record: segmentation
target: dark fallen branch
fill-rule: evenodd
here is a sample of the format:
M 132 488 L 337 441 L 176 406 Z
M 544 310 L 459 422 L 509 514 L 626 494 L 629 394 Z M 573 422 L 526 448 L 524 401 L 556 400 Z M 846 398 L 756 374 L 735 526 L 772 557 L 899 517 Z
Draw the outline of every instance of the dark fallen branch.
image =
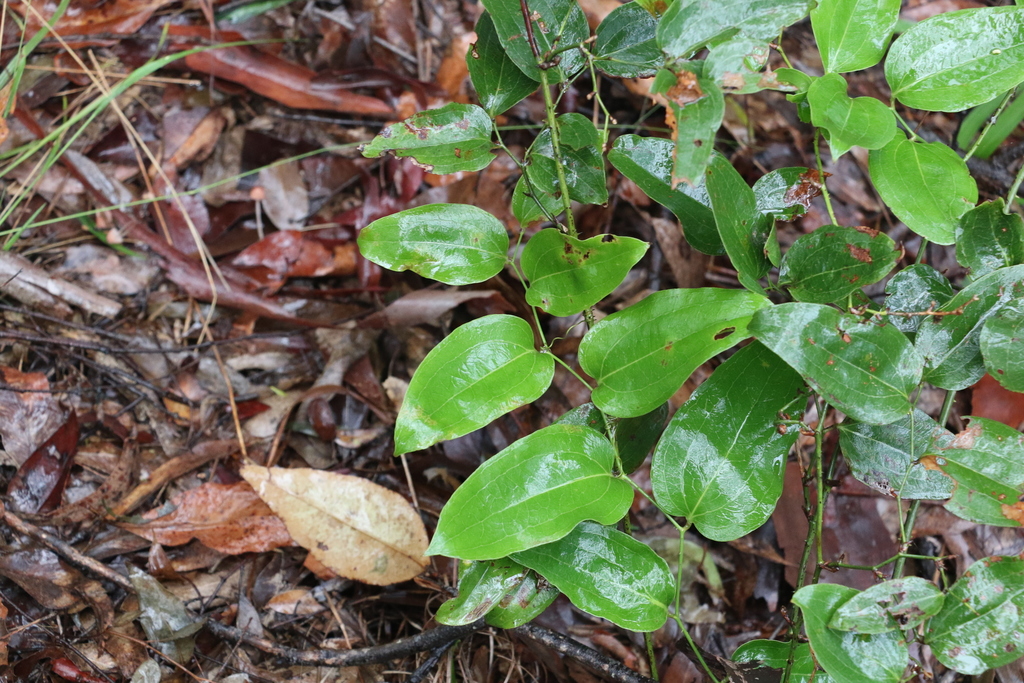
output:
M 644 676 L 616 661 L 561 634 L 530 624 L 526 624 L 511 631 L 543 644 L 579 662 L 592 671 L 601 675 L 607 679 L 616 683 L 655 683 L 654 679 Z

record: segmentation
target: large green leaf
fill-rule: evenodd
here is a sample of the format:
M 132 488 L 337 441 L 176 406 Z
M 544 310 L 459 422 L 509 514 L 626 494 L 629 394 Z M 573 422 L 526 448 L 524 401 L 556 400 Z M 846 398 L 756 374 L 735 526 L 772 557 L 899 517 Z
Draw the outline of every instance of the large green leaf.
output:
M 363 155 L 371 158 L 380 156 L 389 150 L 401 157 L 412 157 L 417 164 L 436 174 L 448 174 L 460 171 L 477 171 L 486 167 L 494 158 L 491 139 L 492 121 L 487 112 L 475 105 L 450 103 L 440 108 L 420 112 L 401 122 L 387 126 L 370 142 L 361 148 Z
M 741 33 L 753 38 L 769 41 L 777 38 L 782 29 L 797 22 L 806 16 L 813 3 L 806 0 L 680 0 L 671 4 L 659 23 L 657 35 L 658 43 L 669 58 L 687 59 L 700 49 Z
M 909 395 L 920 381 L 923 361 L 905 336 L 893 326 L 842 314 L 831 307 L 805 303 L 789 303 L 757 311 L 748 330 L 793 367 L 830 403 L 856 419 L 873 424 L 888 424 L 910 413 Z
M 665 290 L 652 294 L 640 302 L 600 320 L 586 335 L 579 346 L 579 359 L 583 370 L 599 382 L 591 399 L 605 413 L 619 417 L 636 417 L 652 411 L 671 397 L 700 364 L 747 337 L 747 324 L 755 311 L 771 304 L 765 297 L 741 290 L 701 288 Z
M 886 234 L 866 227 L 846 227 L 827 225 L 797 239 L 784 256 L 779 275 L 779 284 L 786 287 L 796 300 L 815 303 L 832 303 L 845 300 L 847 296 L 867 285 L 877 282 L 893 269 L 903 252 Z
M 582 203 L 604 204 L 608 199 L 603 158 L 600 151 L 600 136 L 592 122 L 581 114 L 571 113 L 559 116 L 556 121 L 559 128 L 562 164 L 571 198 Z M 559 185 L 550 129 L 545 129 L 535 140 L 527 159 L 527 173 L 534 188 L 556 191 Z
M 395 455 L 426 448 L 442 440 L 458 437 L 480 428 L 506 412 L 538 399 L 549 386 L 554 374 L 554 361 L 551 354 L 535 350 L 533 330 L 525 320 L 509 315 L 489 315 L 461 326 L 429 352 L 414 374 L 398 415 L 395 428 Z
M 875 65 L 882 59 L 898 20 L 900 0 L 819 0 L 817 8 L 810 11 L 812 27 L 826 73 L 834 72 L 839 73 L 865 69 Z
M 1024 295 L 1024 265 L 1000 269 L 975 281 L 938 309 L 943 315 L 934 317 L 922 322 L 915 341 L 916 347 L 925 360 L 925 380 L 944 389 L 961 390 L 977 382 L 986 373 L 978 339 L 985 322 L 1009 302 Z
M 989 7 L 938 14 L 911 27 L 894 42 L 886 58 L 885 75 L 894 96 L 909 107 L 931 111 L 956 112 L 982 104 L 1011 89 L 1024 80 L 1024 7 Z
M 685 517 L 707 538 L 717 541 L 732 541 L 760 527 L 772 513 L 781 494 L 786 455 L 798 436 L 797 430 L 779 432 L 779 413 L 801 414 L 806 399 L 801 376 L 763 345 L 755 343 L 740 350 L 718 368 L 674 415 L 656 449 L 651 468 L 653 491 L 662 510 L 668 514 Z
M 713 155 L 707 170 L 706 186 L 719 233 L 726 251 L 743 285 L 755 293 L 763 291 L 757 281 L 766 275 L 771 266 L 764 249 L 772 226 L 772 218 L 760 212 L 753 190 L 723 155 Z
M 585 15 L 576 0 L 530 0 L 529 7 L 531 18 L 531 28 L 528 32 L 524 19 L 522 5 L 518 0 L 484 0 L 483 4 L 491 16 L 498 36 L 512 61 L 528 76 L 539 82 L 541 78 L 541 70 L 529 41 L 529 35 L 533 36 L 542 59 L 547 58 L 552 51 L 581 44 L 591 35 Z M 585 58 L 578 49 L 568 49 L 559 53 L 557 65 L 546 65 L 550 84 L 562 82 L 579 72 L 585 65 Z
M 916 627 L 941 610 L 946 596 L 932 583 L 918 577 L 903 577 L 877 584 L 858 594 L 840 606 L 834 614 L 829 624 L 832 629 L 869 634 L 878 634 L 899 629 L 904 630 Z
M 627 2 L 611 11 L 596 29 L 596 39 L 594 52 L 596 57 L 595 66 L 609 75 L 624 78 L 647 77 L 652 76 L 665 59 L 655 40 L 657 21 L 643 6 L 635 2 Z
M 789 679 L 790 683 L 835 683 L 829 675 L 818 670 L 807 643 L 800 643 L 794 647 L 789 642 L 765 640 L 753 640 L 742 645 L 733 653 L 732 660 L 738 663 L 759 663 L 761 667 L 783 670 L 787 668 L 792 654 L 792 663 Z M 754 678 L 753 681 L 765 680 L 770 681 L 781 680 L 783 674 L 781 670 L 777 677 Z
M 1016 213 L 1004 213 L 1004 201 L 1000 198 L 993 201 L 983 203 L 962 215 L 955 229 L 957 262 L 970 269 L 972 278 L 979 278 L 999 268 L 1024 264 L 1024 220 Z
M 965 163 L 952 149 L 941 143 L 913 142 L 899 132 L 886 146 L 869 154 L 869 168 L 871 179 L 882 199 L 911 230 L 937 244 L 953 244 L 956 228 L 960 217 L 974 206 L 978 198 L 977 186 Z
M 696 184 L 703 176 L 709 159 L 714 151 L 714 139 L 724 117 L 724 96 L 720 87 L 712 81 L 690 70 L 695 68 L 691 62 L 679 66 L 678 74 L 663 68 L 658 72 L 651 87 L 652 93 L 664 95 L 675 142 L 671 177 L 673 187 L 683 184 Z
M 535 570 L 564 593 L 580 609 L 634 631 L 653 632 L 665 623 L 668 606 L 674 598 L 676 585 L 667 563 L 646 545 L 617 530 L 584 521 L 562 540 L 514 554 L 516 561 Z
M 519 586 L 524 576 L 529 570 L 508 558 L 501 558 L 496 560 L 465 563 L 460 567 L 457 597 L 448 600 L 438 608 L 435 617 L 438 622 L 447 625 L 462 625 L 472 623 L 486 614 L 509 592 Z
M 584 426 L 609 435 L 618 453 L 623 472 L 629 474 L 636 470 L 642 463 L 663 432 L 668 414 L 668 404 L 663 404 L 650 413 L 638 417 L 628 418 L 614 418 L 607 422 L 603 413 L 592 403 L 588 402 L 562 415 L 556 422 Z
M 502 45 L 495 30 L 493 21 L 489 13 L 483 12 L 476 24 L 477 40 L 467 54 L 466 59 L 473 85 L 476 90 L 480 103 L 490 116 L 496 116 L 510 108 L 537 89 L 538 83 L 518 68 L 508 55 Z
M 530 283 L 526 293 L 527 302 L 557 316 L 568 316 L 578 313 L 602 300 L 618 286 L 647 250 L 648 244 L 638 239 L 605 234 L 582 240 L 568 236 L 555 229 L 546 229 L 539 232 L 530 239 L 522 253 L 521 264 L 525 275 Z
M 801 588 L 793 597 L 793 602 L 801 607 L 807 636 L 813 653 L 818 662 L 837 683 L 898 683 L 909 661 L 908 648 L 900 633 L 895 632 L 867 635 L 831 629 L 828 625 L 840 607 L 859 593 L 855 589 L 833 584 L 816 584 Z
M 711 49 L 705 62 L 704 75 L 726 92 L 733 94 L 750 94 L 766 88 L 780 88 L 780 84 L 773 79 L 773 74 L 763 72 L 770 52 L 767 42 L 741 34 L 735 37 L 718 44 Z
M 709 204 L 703 175 L 693 184 L 681 184 L 673 190 L 671 178 L 674 146 L 671 141 L 658 138 L 645 138 L 628 133 L 617 138 L 608 154 L 608 160 L 618 171 L 635 183 L 652 199 L 668 208 L 681 223 L 684 235 L 691 246 L 704 253 L 715 255 L 725 253 Z
M 969 427 L 955 437 L 947 447 L 934 450 L 932 454 L 921 459 L 927 468 L 938 470 L 953 480 L 953 493 L 945 505 L 946 509 L 964 519 L 984 524 L 1007 527 L 1024 527 L 1024 502 L 1019 501 L 1024 493 L 1024 437 L 1015 429 L 994 420 L 973 417 Z
M 938 309 L 954 296 L 952 286 L 948 279 L 928 264 L 913 264 L 901 270 L 892 277 L 887 284 L 885 306 L 887 310 L 896 312 L 915 313 Z M 923 316 L 905 316 L 893 315 L 889 318 L 897 328 L 907 333 L 916 333 L 922 321 Z
M 413 208 L 376 220 L 362 230 L 356 241 L 362 257 L 388 269 L 398 271 L 411 270 L 423 276 L 452 285 L 463 285 L 486 281 L 501 271 L 508 259 L 509 237 L 503 224 L 491 214 L 474 206 L 459 204 L 432 204 Z
M 632 488 L 626 479 L 612 475 L 615 455 L 611 442 L 592 429 L 566 424 L 555 424 L 524 437 L 485 462 L 457 489 L 443 509 L 428 554 L 480 560 L 495 559 L 563 538 L 581 521 L 591 519 L 607 525 L 616 522 L 626 514 L 633 498 Z
M 989 669 L 1011 663 L 1021 657 L 1021 632 L 1024 628 L 1024 562 L 1021 558 L 993 556 L 982 559 L 973 564 L 949 590 L 942 611 L 929 622 L 925 638 L 938 660 L 947 667 L 966 675 L 979 675 Z
M 871 150 L 883 148 L 898 132 L 894 114 L 884 103 L 872 97 L 850 98 L 847 93 L 847 83 L 844 77 L 834 72 L 816 79 L 811 84 L 807 93 L 807 101 L 810 106 L 811 120 L 814 125 L 825 130 L 833 159 L 837 159 L 855 145 Z
M 1005 388 L 1011 391 L 1024 392 L 1024 301 L 1018 299 L 1009 303 L 993 316 L 985 320 L 979 340 L 980 347 L 987 371 Z
M 925 454 L 947 446 L 953 440 L 953 435 L 919 409 L 887 425 L 871 425 L 849 420 L 839 426 L 840 444 L 845 459 L 855 477 L 865 484 L 887 495 L 911 499 L 945 500 L 952 494 L 952 485 L 948 478 L 937 472 L 924 467 L 918 460 Z

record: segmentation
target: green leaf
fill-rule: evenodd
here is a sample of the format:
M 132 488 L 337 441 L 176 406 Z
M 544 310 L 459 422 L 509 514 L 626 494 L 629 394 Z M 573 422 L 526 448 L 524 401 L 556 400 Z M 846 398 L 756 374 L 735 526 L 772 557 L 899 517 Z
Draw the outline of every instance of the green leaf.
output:
M 774 170 L 764 175 L 754 183 L 753 190 L 758 211 L 775 219 L 789 221 L 805 213 L 813 198 L 821 194 L 819 177 L 817 172 L 804 167 L 786 167 Z
M 624 478 L 612 475 L 615 452 L 608 439 L 591 429 L 573 425 L 555 424 L 524 437 L 485 462 L 457 489 L 441 512 L 436 533 L 426 554 L 480 560 L 495 559 L 563 538 L 581 521 L 591 519 L 604 524 L 615 523 L 625 515 L 633 498 L 632 488 Z M 513 559 L 535 569 L 530 563 Z
M 423 276 L 452 285 L 462 285 L 483 282 L 501 271 L 507 260 L 509 239 L 504 225 L 491 214 L 474 206 L 459 204 L 431 204 L 405 210 L 377 220 L 360 231 L 357 242 L 361 256 L 381 266 L 396 271 L 411 270 Z
M 608 160 L 618 171 L 635 183 L 652 199 L 669 209 L 680 221 L 686 241 L 697 250 L 707 254 L 716 255 L 725 253 L 709 204 L 703 175 L 693 184 L 682 184 L 673 190 L 671 178 L 674 145 L 671 141 L 658 138 L 644 138 L 630 133 L 617 138 L 608 154 Z
M 798 436 L 797 430 L 779 432 L 778 423 L 780 413 L 801 414 L 806 397 L 802 392 L 804 382 L 800 376 L 762 344 L 754 343 L 740 350 L 717 369 L 676 413 L 658 444 L 650 467 L 654 494 L 662 510 L 668 514 L 685 517 L 707 538 L 717 541 L 735 540 L 761 526 L 771 515 L 781 494 L 786 455 Z
M 844 456 L 854 476 L 866 485 L 887 495 L 910 499 L 944 500 L 952 494 L 952 483 L 938 472 L 926 468 L 918 461 L 924 454 L 948 446 L 954 436 L 921 410 L 917 410 L 887 425 L 871 425 L 849 420 L 839 426 L 840 444 Z
M 1024 302 L 1016 300 L 1009 303 L 993 316 L 985 320 L 979 340 L 981 350 L 987 371 L 1006 389 L 1017 392 L 1024 392 L 1024 329 Z
M 909 395 L 920 381 L 923 361 L 904 335 L 892 326 L 863 320 L 853 315 L 845 315 L 828 306 L 804 303 L 789 303 L 757 311 L 748 330 L 799 372 L 825 400 L 854 418 L 872 424 L 888 424 L 910 413 Z
M 879 281 L 893 269 L 903 252 L 888 235 L 866 227 L 845 227 L 826 225 L 797 239 L 785 254 L 779 273 L 779 284 L 786 287 L 796 300 L 815 303 L 833 303 L 845 300 L 849 295 L 865 286 Z
M 918 23 L 902 34 L 891 46 L 885 64 L 885 75 L 894 96 L 906 106 L 929 111 L 956 112 L 982 104 L 1011 89 L 1024 80 L 1024 9 L 1017 7 L 987 7 L 939 14 Z
M 571 198 L 584 204 L 602 204 L 608 201 L 603 157 L 600 151 L 600 135 L 590 120 L 579 114 L 572 113 L 559 116 L 557 120 L 561 142 L 560 147 L 564 171 Z M 526 169 L 533 187 L 557 194 L 559 185 L 550 130 L 546 129 L 536 139 L 528 156 Z
M 991 556 L 977 561 L 950 588 L 942 611 L 929 622 L 925 638 L 937 659 L 947 667 L 966 675 L 979 675 L 987 670 L 1015 662 L 1021 655 L 1021 632 L 1024 628 L 1024 560 L 1016 557 Z
M 396 455 L 426 448 L 440 441 L 468 434 L 503 414 L 538 399 L 550 384 L 555 369 L 552 354 L 535 351 L 533 330 L 525 320 L 509 315 L 489 315 L 461 326 L 430 351 L 413 375 L 396 421 L 395 432 Z
M 925 360 L 925 380 L 941 388 L 952 390 L 961 390 L 977 382 L 986 373 L 978 339 L 985 322 L 1009 302 L 1024 295 L 1024 264 L 998 270 L 975 281 L 938 309 L 940 313 L 951 313 L 946 315 L 930 317 L 921 323 L 915 342 L 916 347 Z
M 521 256 L 522 271 L 530 283 L 526 293 L 527 302 L 555 316 L 567 316 L 576 314 L 601 301 L 621 283 L 634 265 L 642 258 L 649 245 L 638 239 L 607 234 L 581 240 L 568 236 L 555 229 L 546 229 L 539 232 L 530 239 Z
M 1016 213 L 1004 214 L 1004 201 L 1000 198 L 993 201 L 983 203 L 962 215 L 955 230 L 957 262 L 971 270 L 971 276 L 976 279 L 1002 267 L 1024 264 L 1024 220 Z
M 538 572 L 565 594 L 580 609 L 634 631 L 651 632 L 663 625 L 667 617 L 667 608 L 676 593 L 675 581 L 666 562 L 644 544 L 619 531 L 589 522 L 583 522 L 561 540 L 515 554 L 514 559 Z
M 909 655 L 906 643 L 897 632 L 868 635 L 837 631 L 828 627 L 838 608 L 858 594 L 855 589 L 833 584 L 816 584 L 801 588 L 792 598 L 793 603 L 801 607 L 805 622 L 805 628 L 812 652 L 820 665 L 839 683 L 898 683 L 909 661 Z
M 618 452 L 624 474 L 629 474 L 636 470 L 642 463 L 663 432 L 668 414 L 668 404 L 663 404 L 648 414 L 631 418 L 613 418 L 610 425 L 606 425 L 606 421 L 602 412 L 592 403 L 588 402 L 562 415 L 556 422 L 560 424 L 571 424 L 588 427 L 602 434 L 608 433 Z
M 644 7 L 635 2 L 627 2 L 611 11 L 596 29 L 595 60 L 594 65 L 602 71 L 612 76 L 623 78 L 650 77 L 664 61 L 662 53 L 655 40 L 657 21 Z
M 678 74 L 663 69 L 658 72 L 651 87 L 651 93 L 665 95 L 669 122 L 674 131 L 673 164 L 671 178 L 673 188 L 683 184 L 695 184 L 703 177 L 709 160 L 714 151 L 714 139 L 724 117 L 724 96 L 720 88 L 711 80 L 687 70 L 693 64 L 682 64 Z
M 719 233 L 726 251 L 744 286 L 755 292 L 763 291 L 757 281 L 766 275 L 771 266 L 764 249 L 773 223 L 771 217 L 761 213 L 753 191 L 739 173 L 724 156 L 715 154 L 712 158 L 707 170 L 707 188 Z
M 809 643 L 800 643 L 794 649 L 789 642 L 762 640 L 753 640 L 742 645 L 733 653 L 732 660 L 739 663 L 759 663 L 763 667 L 784 670 L 787 666 L 792 651 L 793 663 L 789 680 L 792 683 L 834 683 L 829 675 L 816 670 L 815 661 L 811 655 Z
M 585 15 L 576 0 L 530 0 L 529 7 L 532 16 L 531 31 L 527 30 L 520 3 L 516 0 L 484 0 L 483 5 L 491 15 L 497 34 L 509 57 L 530 78 L 539 82 L 541 77 L 537 59 L 529 42 L 529 35 L 533 35 L 542 60 L 553 50 L 581 44 L 591 35 Z M 566 81 L 581 70 L 586 64 L 583 54 L 577 49 L 570 49 L 560 53 L 558 64 L 547 69 L 551 83 Z
M 659 23 L 657 35 L 658 43 L 669 58 L 687 59 L 703 47 L 716 44 L 738 33 L 757 39 L 768 41 L 776 39 L 784 28 L 797 22 L 806 17 L 812 3 L 807 0 L 680 0 L 671 4 Z
M 771 73 L 766 74 L 762 71 L 767 63 L 769 52 L 767 42 L 751 38 L 742 34 L 715 46 L 711 49 L 705 62 L 704 75 L 725 91 L 732 94 L 750 94 L 766 88 L 777 87 L 777 82 L 773 82 Z
M 598 322 L 585 336 L 579 347 L 579 359 L 583 370 L 599 382 L 591 398 L 604 413 L 620 417 L 633 417 L 649 413 L 670 398 L 699 365 L 747 337 L 747 324 L 755 311 L 771 304 L 765 297 L 740 290 L 700 288 L 667 290 L 654 293 L 643 300 Z
M 932 583 L 917 577 L 903 577 L 877 584 L 856 595 L 837 609 L 828 625 L 831 629 L 867 634 L 878 634 L 899 629 L 904 630 L 916 627 L 941 610 L 946 596 Z
M 896 273 L 887 284 L 885 306 L 887 310 L 899 312 L 921 312 L 941 307 L 955 295 L 952 286 L 948 279 L 932 267 L 924 264 L 913 264 Z M 888 318 L 897 328 L 906 333 L 916 333 L 924 316 L 899 316 L 893 315 Z
M 816 79 L 812 82 L 807 93 L 807 101 L 810 106 L 811 120 L 814 125 L 825 130 L 833 159 L 837 159 L 855 145 L 871 150 L 883 148 L 898 132 L 894 114 L 884 103 L 872 97 L 850 98 L 847 94 L 847 83 L 844 77 L 834 72 Z
M 360 148 L 365 157 L 375 158 L 390 150 L 400 157 L 412 157 L 416 163 L 430 172 L 438 174 L 448 174 L 460 171 L 477 171 L 483 169 L 495 158 L 491 143 L 492 121 L 487 112 L 475 105 L 450 103 L 440 108 L 420 112 L 401 122 L 387 126 L 369 143 Z
M 476 27 L 477 40 L 467 54 L 466 59 L 472 82 L 482 106 L 491 117 L 501 114 L 535 91 L 540 84 L 520 70 L 507 54 L 498 37 L 490 14 L 483 12 L 477 22 Z
M 956 436 L 948 446 L 922 458 L 923 465 L 949 476 L 954 482 L 953 494 L 945 505 L 946 509 L 964 519 L 979 523 L 1007 527 L 1024 527 L 1024 502 L 1019 501 L 1024 492 L 1024 438 L 1016 429 L 990 419 L 972 417 L 970 426 Z
M 486 615 L 486 622 L 492 626 L 504 629 L 516 628 L 530 621 L 541 614 L 560 594 L 559 590 L 537 576 L 536 572 L 529 570 L 523 574 L 521 582 L 504 596 Z
M 892 35 L 899 17 L 900 0 L 819 0 L 817 8 L 810 11 L 812 27 L 826 73 L 834 72 L 841 73 L 869 68 L 881 61 Z
M 515 186 L 511 202 L 511 208 L 514 216 L 521 226 L 525 227 L 541 219 L 546 219 L 548 215 L 554 217 L 559 215 L 563 210 L 562 202 L 552 194 L 539 190 L 537 186 L 532 184 L 526 176 L 521 175 Z M 557 187 L 557 177 L 554 181 L 554 187 Z M 546 188 L 552 185 L 545 184 Z
M 450 599 L 439 607 L 435 616 L 439 623 L 454 626 L 472 623 L 486 614 L 508 593 L 518 587 L 529 570 L 506 557 L 497 560 L 461 563 L 459 576 L 457 597 Z
M 938 244 L 948 245 L 954 243 L 955 230 L 960 217 L 974 206 L 978 197 L 977 185 L 971 176 L 964 161 L 950 148 L 939 142 L 932 143 L 914 142 L 907 139 L 899 132 L 886 146 L 869 154 L 869 170 L 871 178 L 880 196 L 898 218 L 916 233 Z

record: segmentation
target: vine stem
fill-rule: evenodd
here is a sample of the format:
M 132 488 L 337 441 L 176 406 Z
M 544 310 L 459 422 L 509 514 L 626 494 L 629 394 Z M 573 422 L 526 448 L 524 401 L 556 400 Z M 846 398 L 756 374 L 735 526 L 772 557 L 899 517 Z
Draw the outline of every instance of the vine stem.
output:
M 1011 100 L 1015 91 L 1016 90 L 1012 89 L 1005 94 L 1005 96 L 995 112 L 988 118 L 985 124 L 978 133 L 974 142 L 965 154 L 964 159 L 965 163 L 973 156 L 976 150 Z
M 541 80 L 541 90 L 545 101 L 546 117 L 551 136 L 552 147 L 561 198 L 565 213 L 565 226 L 567 234 L 576 239 L 577 235 L 572 208 L 572 202 L 562 161 L 560 149 L 560 136 L 555 113 L 555 104 L 551 95 L 550 86 L 546 69 L 541 68 L 540 72 Z
M 829 192 L 826 185 L 826 179 L 824 174 L 822 158 L 821 158 L 819 142 L 820 136 L 820 131 L 816 129 L 813 141 L 815 157 L 819 174 L 821 181 L 822 196 L 826 205 L 826 208 L 833 225 L 838 225 L 831 201 Z
M 1014 181 L 1007 195 L 1004 208 L 1004 213 L 1008 215 L 1011 211 L 1012 203 L 1017 200 L 1018 191 L 1024 179 L 1024 164 L 1023 162 L 1020 169 L 1019 169 Z

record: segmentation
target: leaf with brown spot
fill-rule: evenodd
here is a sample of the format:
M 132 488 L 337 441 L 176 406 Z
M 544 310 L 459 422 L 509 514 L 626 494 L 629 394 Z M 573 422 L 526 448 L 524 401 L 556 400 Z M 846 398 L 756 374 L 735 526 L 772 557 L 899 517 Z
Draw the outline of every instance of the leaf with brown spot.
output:
M 902 252 L 889 236 L 876 232 L 872 235 L 852 227 L 828 225 L 801 237 L 787 251 L 781 263 L 779 283 L 787 287 L 798 301 L 825 304 L 841 301 L 864 286 L 878 281 L 891 271 Z

